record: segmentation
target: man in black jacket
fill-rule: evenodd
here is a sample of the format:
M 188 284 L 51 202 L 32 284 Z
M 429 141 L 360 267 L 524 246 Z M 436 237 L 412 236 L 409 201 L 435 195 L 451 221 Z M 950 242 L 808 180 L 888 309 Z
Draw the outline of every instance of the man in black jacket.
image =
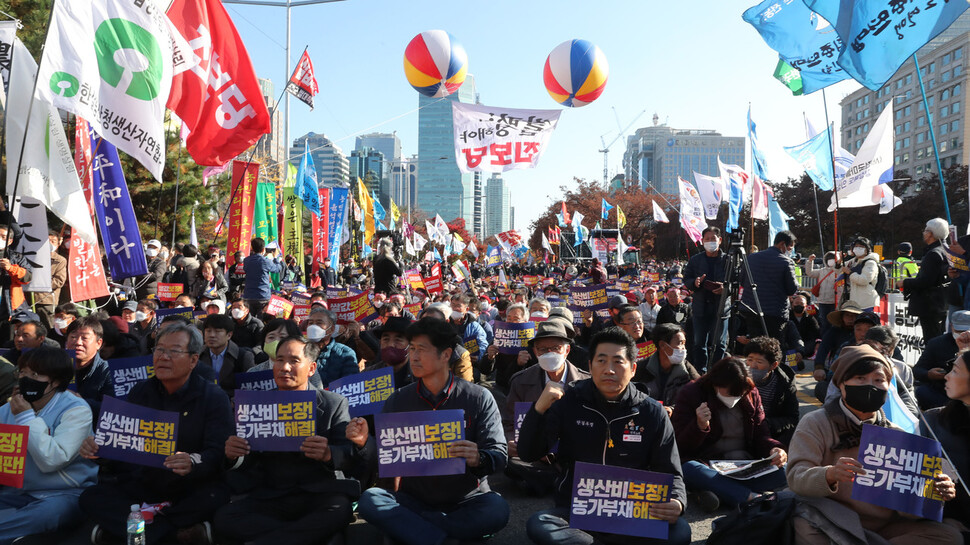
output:
M 393 540 L 410 545 L 439 545 L 449 540 L 477 540 L 500 531 L 508 523 L 509 507 L 505 500 L 489 488 L 487 475 L 504 470 L 507 460 L 507 447 L 497 404 L 488 391 L 478 385 L 456 378 L 450 371 L 449 358 L 459 340 L 448 322 L 435 318 L 423 318 L 408 328 L 410 368 L 416 382 L 397 390 L 385 401 L 382 411 L 386 413 L 435 410 L 463 409 L 465 418 L 465 439 L 448 445 L 449 457 L 465 459 L 466 471 L 457 475 L 402 477 L 398 491 L 392 492 L 378 488 L 370 488 L 361 495 L 358 510 L 362 516 Z M 367 433 L 367 424 L 355 419 L 353 434 Z
M 798 286 L 794 263 L 790 257 L 796 242 L 795 236 L 788 230 L 776 233 L 772 247 L 748 256 L 748 266 L 754 278 L 748 279 L 745 270 L 742 270 L 742 303 L 747 327 L 748 337 L 752 338 L 764 334 L 784 342 L 783 331 L 789 320 L 789 297 L 797 292 Z M 757 297 L 763 312 L 766 331 L 762 330 L 761 322 L 756 313 L 755 293 L 751 288 L 752 283 L 757 286 Z
M 231 340 L 234 330 L 234 320 L 225 314 L 211 314 L 202 321 L 202 331 L 206 349 L 201 352 L 199 362 L 201 371 L 207 378 L 211 377 L 217 379 L 219 385 L 232 399 L 236 386 L 235 374 L 245 372 L 254 367 L 254 354 L 249 348 L 241 347 Z
M 915 278 L 909 278 L 897 281 L 896 286 L 909 298 L 909 312 L 919 318 L 924 340 L 928 341 L 943 334 L 943 325 L 947 312 L 944 296 L 944 288 L 948 267 L 942 242 L 948 236 L 949 226 L 945 219 L 935 218 L 928 221 L 922 235 L 927 247 L 921 262 L 919 271 Z
M 970 311 L 957 311 L 950 317 L 950 330 L 940 336 L 927 340 L 924 349 L 912 370 L 916 384 L 915 393 L 920 409 L 925 410 L 944 406 L 949 400 L 945 390 L 945 377 L 952 368 L 953 363 L 959 352 L 970 348 Z
M 704 252 L 693 255 L 684 270 L 684 285 L 692 291 L 693 354 L 694 362 L 702 369 L 723 358 L 728 343 L 728 322 L 726 310 L 729 302 L 726 298 L 724 308 L 717 308 L 723 289 L 723 283 L 728 257 L 720 248 L 721 240 L 719 227 L 709 226 L 702 231 Z M 719 319 L 722 327 L 719 339 L 713 338 Z M 714 346 L 713 357 L 709 358 L 709 346 Z
M 347 400 L 336 393 L 316 389 L 316 422 L 315 435 L 304 440 L 300 452 L 251 452 L 249 443 L 243 437 L 231 436 L 225 441 L 225 454 L 234 469 L 247 472 L 257 477 L 257 485 L 246 498 L 221 508 L 215 515 L 214 524 L 217 533 L 235 543 L 251 543 L 259 545 L 306 545 L 325 542 L 352 522 L 352 502 L 360 496 L 360 483 L 353 479 L 345 478 L 343 472 L 357 462 L 373 455 L 373 450 L 367 450 L 367 431 L 361 435 L 359 426 L 348 427 L 350 420 Z M 309 378 L 315 370 L 319 346 L 300 337 L 289 337 L 280 342 L 276 352 L 277 356 L 273 366 L 274 378 L 280 391 L 304 391 L 310 389 Z
M 601 543 L 649 544 L 660 543 L 687 545 L 691 540 L 690 526 L 682 516 L 686 508 L 686 492 L 673 427 L 662 406 L 630 383 L 636 369 L 636 346 L 630 336 L 618 328 L 608 328 L 594 337 L 591 346 L 590 379 L 579 381 L 565 390 L 558 384 L 547 382 L 542 394 L 527 414 L 520 430 L 518 453 L 523 462 L 532 462 L 546 455 L 558 440 L 557 462 L 563 470 L 557 486 L 556 508 L 536 513 L 527 521 L 527 534 L 538 545 L 552 545 L 562 543 L 592 543 L 594 538 Z M 650 503 L 651 517 L 670 522 L 668 541 L 600 533 L 591 533 L 568 527 L 575 462 L 602 464 L 672 474 L 673 483 L 667 503 Z

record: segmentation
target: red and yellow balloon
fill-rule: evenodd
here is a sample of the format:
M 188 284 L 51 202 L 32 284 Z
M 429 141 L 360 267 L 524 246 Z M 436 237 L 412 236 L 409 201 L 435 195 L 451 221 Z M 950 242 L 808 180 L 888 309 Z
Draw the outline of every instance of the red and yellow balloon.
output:
M 450 33 L 442 30 L 432 30 L 418 34 L 409 42 L 404 55 L 404 68 L 407 79 L 413 88 L 423 95 L 434 98 L 445 97 L 457 91 L 466 78 L 468 61 L 466 52 Z
M 605 55 L 597 46 L 586 40 L 575 39 L 564 42 L 556 47 L 548 56 L 543 71 L 543 79 L 547 91 L 556 102 L 566 107 L 579 107 L 587 105 L 597 99 L 603 93 L 608 78 L 609 68 Z

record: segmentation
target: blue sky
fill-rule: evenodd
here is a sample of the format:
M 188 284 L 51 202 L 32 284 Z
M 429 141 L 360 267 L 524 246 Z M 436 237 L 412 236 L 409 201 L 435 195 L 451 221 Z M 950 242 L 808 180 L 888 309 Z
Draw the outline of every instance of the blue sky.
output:
M 558 43 L 575 38 L 589 39 L 604 51 L 611 69 L 604 94 L 589 106 L 565 111 L 537 170 L 506 172 L 518 228 L 524 230 L 560 195 L 559 186 L 574 187 L 573 177 L 602 180 L 601 135 L 608 143 L 644 109 L 639 121 L 609 149 L 609 175 L 620 170 L 626 134 L 649 124 L 654 113 L 671 127 L 687 129 L 713 129 L 731 137 L 746 135 L 745 115 L 750 102 L 771 179 L 783 180 L 800 174 L 800 168 L 780 148 L 804 142 L 803 111 L 819 127 L 824 126 L 822 92 L 796 98 L 771 76 L 778 57 L 740 16 L 753 3 L 722 0 L 663 2 L 656 0 L 606 0 L 598 2 L 523 0 L 435 2 L 423 0 L 348 0 L 292 9 L 291 68 L 308 45 L 320 88 L 314 111 L 292 98 L 290 104 L 290 139 L 310 131 L 326 133 L 349 155 L 356 135 L 367 132 L 398 132 L 405 157 L 417 152 L 418 94 L 408 84 L 403 71 L 403 51 L 412 37 L 423 30 L 446 29 L 465 47 L 481 101 L 488 105 L 521 108 L 559 109 L 542 84 L 542 69 L 547 55 Z M 285 9 L 225 4 L 251 55 L 258 76 L 272 79 L 279 93 L 288 75 L 285 70 Z M 826 89 L 830 120 L 839 126 L 839 100 L 860 86 L 849 80 Z

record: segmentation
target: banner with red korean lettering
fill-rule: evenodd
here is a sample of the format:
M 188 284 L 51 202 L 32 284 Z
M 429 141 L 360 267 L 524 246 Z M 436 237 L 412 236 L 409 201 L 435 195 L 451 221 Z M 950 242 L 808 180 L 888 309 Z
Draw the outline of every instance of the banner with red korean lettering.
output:
M 198 165 L 221 166 L 240 155 L 271 129 L 270 116 L 245 46 L 222 3 L 211 0 L 172 0 L 167 14 L 172 26 L 189 44 L 189 70 L 174 75 L 167 104 L 190 129 L 185 148 Z
M 72 302 L 78 302 L 105 296 L 109 294 L 106 278 L 102 269 L 98 245 L 88 243 L 78 236 L 71 236 L 68 263 L 68 279 Z M 90 134 L 87 124 L 77 119 L 75 134 L 76 141 L 75 152 L 75 164 L 80 175 L 80 181 L 89 215 L 92 219 L 95 215 L 92 198 L 92 156 Z
M 253 221 L 255 210 L 255 191 L 260 167 L 260 163 L 249 163 L 242 161 L 233 161 L 231 194 L 232 199 L 228 221 L 229 231 L 226 255 L 231 256 L 240 251 L 245 255 L 250 254 L 250 246 L 253 233 Z
M 327 262 L 330 258 L 329 246 L 331 241 L 330 232 L 330 188 L 319 188 L 320 215 L 310 214 L 311 218 L 313 253 L 313 259 L 311 269 L 312 274 L 316 275 L 325 267 Z
M 286 91 L 309 106 L 312 111 L 313 108 L 313 98 L 318 92 L 318 84 L 314 74 L 313 66 L 307 51 L 305 50 L 293 73 L 286 86 Z
M 369 299 L 369 292 L 362 293 L 342 298 L 330 298 L 328 301 L 329 310 L 335 314 L 338 321 L 344 323 L 354 322 L 367 323 L 377 317 L 377 311 Z
M 6 486 L 14 488 L 22 488 L 23 484 L 29 432 L 29 427 L 25 426 L 5 424 L 0 424 L 0 486 Z
M 440 263 L 435 263 L 431 268 L 431 276 L 423 278 L 423 283 L 425 288 L 429 294 L 441 293 L 443 289 Z
M 558 122 L 561 110 L 532 110 L 505 108 L 463 103 L 453 101 L 452 105 L 453 121 L 457 164 L 462 173 L 481 172 L 501 173 L 509 170 L 535 168 Z

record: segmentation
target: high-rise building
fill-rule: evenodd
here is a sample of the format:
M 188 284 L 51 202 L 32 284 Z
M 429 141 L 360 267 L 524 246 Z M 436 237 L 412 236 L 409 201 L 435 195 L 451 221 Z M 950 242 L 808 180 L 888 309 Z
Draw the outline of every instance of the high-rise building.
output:
M 486 214 L 483 238 L 509 230 L 512 224 L 511 219 L 511 200 L 509 191 L 501 175 L 494 172 L 487 181 L 485 191 Z
M 364 146 L 363 148 L 352 151 L 349 161 L 349 171 L 351 180 L 361 179 L 369 191 L 380 198 L 381 203 L 385 208 L 389 206 L 388 195 L 388 183 L 385 183 L 385 172 L 386 166 L 384 156 L 379 150 Z
M 475 172 L 473 182 L 474 186 L 473 193 L 473 223 L 471 232 L 480 237 L 484 237 L 484 215 L 485 211 L 484 194 L 484 184 L 481 172 Z
M 883 87 L 875 91 L 862 87 L 845 97 L 840 103 L 842 109 L 841 146 L 852 154 L 857 154 L 879 115 L 888 107 L 893 107 L 894 151 L 894 178 L 910 177 L 916 179 L 937 172 L 932 140 L 929 131 L 929 125 L 914 64 L 910 58 Z M 970 19 L 967 12 L 937 38 L 919 51 L 918 56 L 941 164 L 944 169 L 955 164 L 968 164 L 970 157 L 965 144 L 969 135 L 965 109 L 970 103 L 970 91 L 964 66 L 964 57 L 970 53 Z M 954 31 L 961 28 L 964 32 L 954 35 Z
M 651 187 L 663 194 L 672 195 L 680 194 L 677 182 L 678 176 L 691 180 L 693 171 L 708 175 L 719 176 L 717 159 L 729 164 L 745 165 L 745 137 L 726 137 L 712 130 L 676 129 L 660 123 L 656 113 L 653 118 L 654 125 L 638 129 L 627 140 L 627 146 L 623 158 L 623 165 L 627 179 L 636 181 L 645 190 Z
M 365 147 L 375 149 L 381 152 L 383 156 L 388 163 L 398 163 L 401 159 L 401 141 L 395 133 L 371 133 L 356 137 L 355 150 L 361 150 Z M 386 172 L 390 171 L 390 164 L 384 171 Z
M 419 96 L 419 114 L 418 153 L 420 160 L 416 198 L 418 207 L 432 216 L 437 213 L 447 222 L 461 216 L 469 226 L 474 224 L 474 175 L 461 173 L 456 164 L 451 102 L 473 103 L 477 100 L 474 77 L 469 74 L 457 92 L 444 99 Z
M 417 155 L 413 155 L 409 158 L 404 158 L 391 169 L 391 183 L 389 192 L 389 196 L 402 210 L 406 208 L 413 208 L 415 205 L 415 196 L 417 189 L 417 179 L 419 166 Z
M 294 166 L 299 167 L 305 149 L 309 149 L 317 172 L 317 182 L 320 187 L 348 186 L 350 180 L 349 161 L 340 148 L 324 135 L 311 132 L 294 140 L 290 150 L 290 161 Z

